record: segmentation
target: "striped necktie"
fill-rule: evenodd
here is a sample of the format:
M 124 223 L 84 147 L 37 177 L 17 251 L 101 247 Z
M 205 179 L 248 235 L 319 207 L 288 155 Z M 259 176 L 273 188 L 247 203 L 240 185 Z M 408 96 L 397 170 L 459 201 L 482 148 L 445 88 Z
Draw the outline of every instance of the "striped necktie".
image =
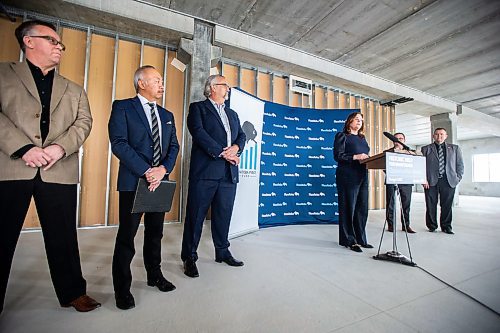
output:
M 226 132 L 227 146 L 231 146 L 231 131 L 229 121 L 227 115 L 225 111 L 225 104 L 216 104 L 216 108 L 223 124 L 223 126 Z
M 160 146 L 160 142 L 159 131 L 158 120 L 155 111 L 155 104 L 153 103 L 148 103 L 151 109 L 152 132 L 153 142 L 153 167 L 155 167 L 159 165 L 161 152 Z
M 445 161 L 443 148 L 443 144 L 439 144 L 438 147 L 438 155 L 439 173 L 439 178 L 443 177 L 445 170 Z

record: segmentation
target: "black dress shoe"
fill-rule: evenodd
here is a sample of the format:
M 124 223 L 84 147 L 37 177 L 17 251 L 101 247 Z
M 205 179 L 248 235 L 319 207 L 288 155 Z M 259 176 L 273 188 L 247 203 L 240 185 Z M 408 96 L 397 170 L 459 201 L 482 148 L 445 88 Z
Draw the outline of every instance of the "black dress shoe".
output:
M 415 231 L 409 226 L 406 227 L 406 232 L 412 234 L 417 232 Z M 404 228 L 403 226 L 402 231 L 405 231 L 405 227 Z
M 219 263 L 223 262 L 230 266 L 238 267 L 239 266 L 243 266 L 244 264 L 244 262 L 242 261 L 240 261 L 231 256 L 223 259 L 215 259 L 215 261 Z
M 122 295 L 115 294 L 116 305 L 119 309 L 123 310 L 127 310 L 135 307 L 135 301 L 133 296 L 129 291 L 129 293 Z
M 361 248 L 358 244 L 353 244 L 355 245 L 352 245 L 349 247 L 352 251 L 357 252 L 363 252 Z
M 366 243 L 368 244 L 360 245 L 360 246 L 364 248 L 373 248 L 373 245 Z
M 167 292 L 175 290 L 176 288 L 175 286 L 161 275 L 154 280 L 148 280 L 147 285 L 152 287 L 156 286 L 159 290 L 163 292 Z
M 183 265 L 184 267 L 184 274 L 188 276 L 189 277 L 194 278 L 199 277 L 199 273 L 195 262 L 194 260 L 186 260 Z
M 393 232 L 393 226 L 389 224 L 388 227 L 387 231 L 389 232 Z
M 447 229 L 442 230 L 444 233 L 449 234 L 454 234 L 454 232 L 449 228 Z
M 434 232 L 437 230 L 434 228 L 428 228 L 428 231 L 430 232 Z

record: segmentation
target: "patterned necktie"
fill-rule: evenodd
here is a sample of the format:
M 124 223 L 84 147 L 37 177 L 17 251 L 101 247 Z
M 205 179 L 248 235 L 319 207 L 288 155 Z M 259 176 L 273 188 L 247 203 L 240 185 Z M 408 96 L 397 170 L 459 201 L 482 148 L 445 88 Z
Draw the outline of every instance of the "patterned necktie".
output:
M 223 124 L 224 128 L 226 132 L 227 142 L 227 146 L 231 146 L 231 131 L 228 118 L 227 119 L 227 115 L 225 112 L 225 105 L 223 104 L 220 105 L 216 104 L 216 108 Z
M 153 142 L 153 167 L 155 167 L 159 165 L 161 152 L 160 146 L 160 142 L 159 131 L 158 120 L 155 111 L 155 104 L 153 103 L 148 103 L 151 109 L 152 132 Z
M 443 145 L 439 143 L 438 148 L 438 154 L 439 172 L 439 178 L 440 178 L 444 175 L 445 169 L 445 161 L 443 149 Z

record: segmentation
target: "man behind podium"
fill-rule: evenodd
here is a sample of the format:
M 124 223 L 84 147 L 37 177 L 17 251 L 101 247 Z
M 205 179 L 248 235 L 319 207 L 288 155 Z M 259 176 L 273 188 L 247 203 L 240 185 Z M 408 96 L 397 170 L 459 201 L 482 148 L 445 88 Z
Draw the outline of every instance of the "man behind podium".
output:
M 108 127 L 112 151 L 120 161 L 118 177 L 119 205 L 119 226 L 117 234 L 113 258 L 112 271 L 116 305 L 119 309 L 126 310 L 135 307 L 135 301 L 130 291 L 132 279 L 130 265 L 135 253 L 134 240 L 143 213 L 131 213 L 136 189 L 139 178 L 144 177 L 149 184 L 149 190 L 154 191 L 173 169 L 179 150 L 173 114 L 160 106 L 156 104 L 156 100 L 162 97 L 164 90 L 162 77 L 153 66 L 143 66 L 136 71 L 134 77 L 134 85 L 137 93 L 136 97 L 123 100 L 116 100 L 113 104 Z M 147 286 L 156 287 L 163 292 L 173 291 L 176 287 L 165 279 L 161 271 L 161 241 L 163 234 L 164 212 L 145 213 L 144 224 L 144 240 L 143 251 L 144 263 L 147 274 Z
M 201 235 L 203 222 L 211 205 L 211 225 L 212 237 L 215 248 L 215 260 L 233 266 L 242 266 L 244 262 L 234 259 L 229 250 L 228 232 L 235 198 L 238 179 L 238 172 L 239 156 L 244 147 L 246 138 L 241 126 L 237 113 L 223 104 L 228 97 L 229 87 L 225 77 L 218 75 L 213 75 L 208 77 L 205 84 L 204 95 L 208 99 L 190 104 L 187 120 L 187 126 L 192 137 L 192 144 L 187 205 L 183 236 L 181 257 L 184 263 L 184 274 L 194 278 L 199 276 L 196 262 L 198 258 L 197 250 Z
M 0 63 L 0 214 L 0 314 L 2 309 L 15 248 L 32 198 L 35 203 L 41 226 L 52 281 L 60 305 L 67 307 L 72 306 L 78 311 L 92 311 L 101 305 L 86 294 L 86 282 L 82 275 L 76 229 L 77 184 L 79 180 L 78 169 L 79 161 L 78 152 L 91 130 L 92 120 L 87 96 L 83 88 L 60 75 L 55 70 L 59 63 L 65 48 L 53 25 L 42 21 L 26 21 L 16 29 L 15 34 L 21 48 L 27 57 L 25 62 Z M 22 304 L 30 298 L 25 295 Z
M 402 230 L 408 233 L 416 233 L 410 226 L 410 211 L 412 190 L 413 184 L 398 184 L 397 186 L 400 199 L 401 199 L 401 206 L 402 214 L 401 218 Z M 386 184 L 386 220 L 388 224 L 388 231 L 393 233 L 394 227 L 395 211 L 396 189 L 396 184 Z M 403 146 L 395 141 L 393 151 L 401 153 L 408 152 L 403 150 Z M 400 132 L 394 134 L 394 137 L 398 139 L 401 143 L 405 143 L 405 135 Z

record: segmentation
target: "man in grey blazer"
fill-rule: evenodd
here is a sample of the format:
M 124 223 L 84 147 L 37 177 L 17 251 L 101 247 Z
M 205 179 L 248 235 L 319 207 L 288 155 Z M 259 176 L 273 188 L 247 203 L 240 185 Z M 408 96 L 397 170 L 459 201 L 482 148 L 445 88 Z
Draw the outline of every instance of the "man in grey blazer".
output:
M 39 21 L 28 21 L 21 24 L 15 31 L 19 44 L 26 56 L 26 62 L 0 63 L 0 273 L 0 313 L 2 310 L 10 271 L 16 245 L 32 198 L 35 202 L 42 230 L 51 277 L 60 306 L 73 308 L 84 313 L 95 309 L 101 305 L 86 294 L 86 282 L 82 276 L 76 230 L 76 209 L 79 160 L 78 152 L 91 130 L 92 120 L 87 97 L 82 87 L 61 76 L 55 71 L 65 48 L 53 24 Z
M 464 165 L 461 150 L 458 145 L 446 143 L 447 133 L 444 128 L 436 128 L 433 135 L 434 142 L 421 148 L 422 154 L 426 157 L 427 179 L 427 184 L 423 184 L 425 191 L 426 213 L 426 225 L 430 232 L 434 232 L 438 228 L 437 219 L 437 203 L 439 198 L 441 210 L 440 219 L 440 226 L 442 231 L 448 234 L 453 234 L 451 223 L 452 223 L 452 205 L 456 187 L 461 180 L 464 172 Z

